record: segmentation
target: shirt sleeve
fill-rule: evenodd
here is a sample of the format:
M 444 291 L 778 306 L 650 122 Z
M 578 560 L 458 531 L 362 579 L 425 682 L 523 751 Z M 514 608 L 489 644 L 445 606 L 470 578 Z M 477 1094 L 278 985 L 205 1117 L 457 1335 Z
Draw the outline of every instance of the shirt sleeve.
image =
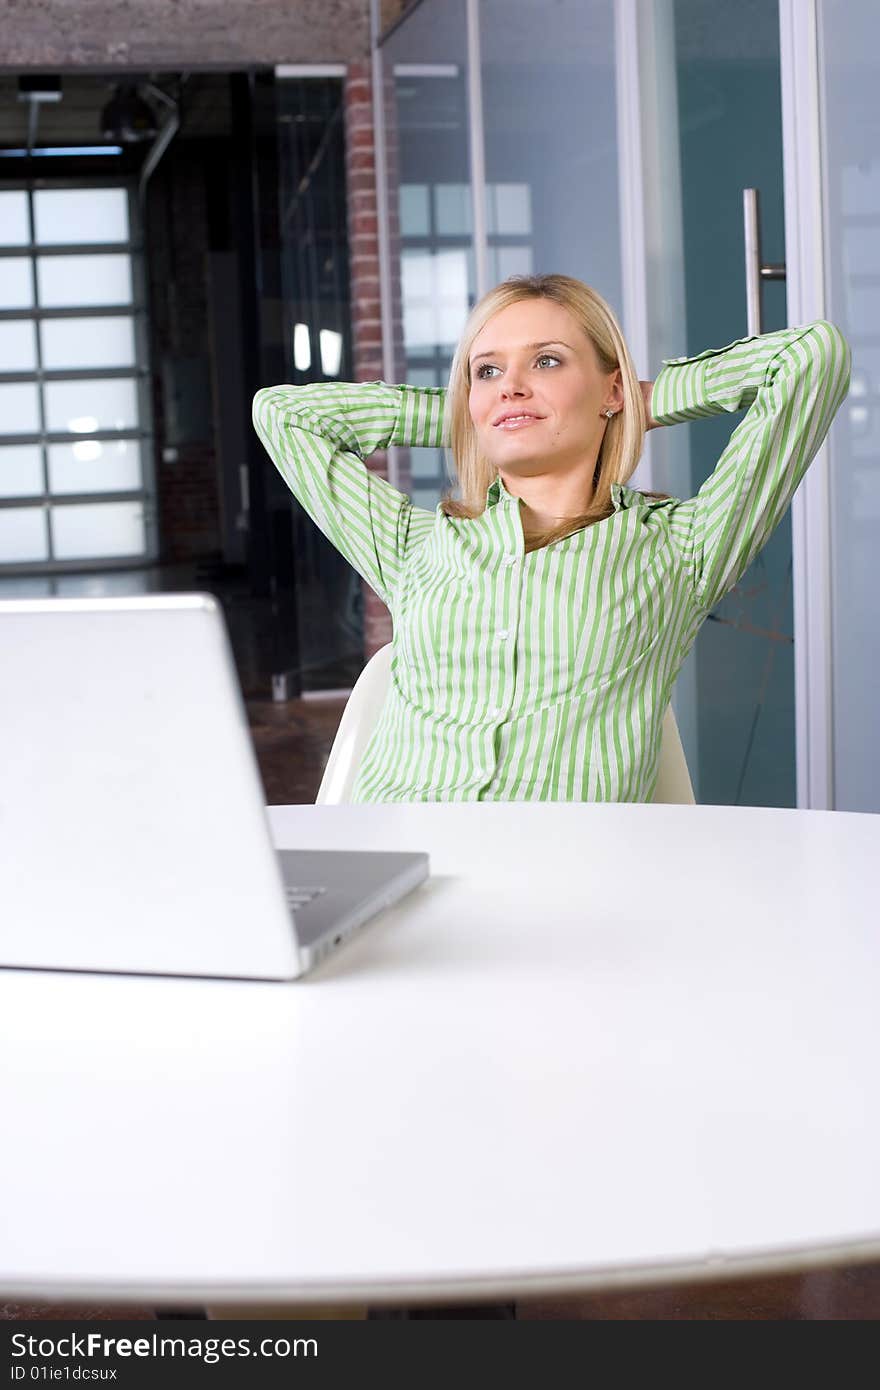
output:
M 747 408 L 747 414 L 732 435 L 715 468 L 695 497 L 672 508 L 671 534 L 691 572 L 698 602 L 708 610 L 738 581 L 783 516 L 807 468 L 820 447 L 849 386 L 850 350 L 837 327 L 821 320 L 811 325 L 740 340 L 725 348 L 667 362 L 654 382 L 651 410 L 658 423 L 669 424 Z
M 363 461 L 371 454 L 389 446 L 440 446 L 442 433 L 444 394 L 443 389 L 373 384 L 324 383 L 301 386 L 282 385 L 258 391 L 253 404 L 253 424 L 269 455 L 294 495 L 325 535 L 390 607 L 407 551 L 425 537 L 434 523 L 434 514 L 419 509 Z

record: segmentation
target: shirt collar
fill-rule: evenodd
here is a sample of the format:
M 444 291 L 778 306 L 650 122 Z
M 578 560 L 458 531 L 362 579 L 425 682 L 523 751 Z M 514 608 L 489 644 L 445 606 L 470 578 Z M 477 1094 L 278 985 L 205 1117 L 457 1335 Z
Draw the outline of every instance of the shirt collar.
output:
M 614 510 L 618 511 L 645 504 L 652 506 L 663 504 L 653 500 L 647 501 L 641 492 L 614 482 L 611 486 L 611 499 Z M 488 487 L 486 503 L 488 507 L 504 501 L 515 503 L 519 500 L 514 498 L 505 487 L 499 474 Z
M 639 495 L 632 490 L 618 483 L 611 484 L 611 500 L 615 511 L 617 511 L 631 507 L 637 500 Z
M 487 507 L 496 505 L 499 502 L 507 501 L 513 503 L 518 503 L 518 499 L 514 498 L 508 491 L 503 483 L 500 475 L 496 475 L 493 481 L 488 488 L 486 502 Z
M 510 494 L 506 488 L 500 475 L 496 476 L 488 488 L 486 501 L 487 507 L 505 501 L 518 505 L 519 499 Z M 612 484 L 611 493 L 612 500 L 615 510 L 633 505 L 642 495 L 618 484 Z

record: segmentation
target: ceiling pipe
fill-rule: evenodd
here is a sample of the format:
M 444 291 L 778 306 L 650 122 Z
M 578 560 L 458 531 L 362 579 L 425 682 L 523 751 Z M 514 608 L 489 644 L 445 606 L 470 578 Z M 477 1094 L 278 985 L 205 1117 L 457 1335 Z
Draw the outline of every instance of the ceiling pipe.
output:
M 151 83 L 144 83 L 142 90 L 165 107 L 166 115 L 141 169 L 139 181 L 139 196 L 142 206 L 145 201 L 147 184 L 167 149 L 180 127 L 180 119 L 179 102 L 171 98 L 160 88 Z M 180 82 L 181 87 L 188 78 L 185 73 Z

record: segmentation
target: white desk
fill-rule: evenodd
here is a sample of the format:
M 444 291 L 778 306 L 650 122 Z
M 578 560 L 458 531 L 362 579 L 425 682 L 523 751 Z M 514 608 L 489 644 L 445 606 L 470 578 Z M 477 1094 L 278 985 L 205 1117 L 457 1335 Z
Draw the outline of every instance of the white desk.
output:
M 0 972 L 2 1191 L 0 1294 L 15 1297 L 146 1299 L 154 1303 L 451 1299 L 516 1296 L 670 1278 L 795 1268 L 880 1257 L 880 1113 L 876 1064 L 880 1042 L 880 921 L 875 886 L 880 854 L 880 817 L 718 808 L 500 805 L 277 808 L 271 815 L 280 845 L 428 848 L 434 880 L 305 980 L 288 986 Z

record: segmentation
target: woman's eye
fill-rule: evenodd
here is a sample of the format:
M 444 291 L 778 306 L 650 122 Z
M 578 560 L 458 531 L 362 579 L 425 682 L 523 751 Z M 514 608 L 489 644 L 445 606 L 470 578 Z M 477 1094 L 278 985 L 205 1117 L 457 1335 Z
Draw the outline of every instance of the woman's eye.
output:
M 488 363 L 483 363 L 476 369 L 475 376 L 478 380 L 492 379 L 502 371 L 498 366 Z M 561 364 L 560 359 L 555 354 L 541 354 L 535 361 L 535 365 L 540 368 L 556 367 Z

